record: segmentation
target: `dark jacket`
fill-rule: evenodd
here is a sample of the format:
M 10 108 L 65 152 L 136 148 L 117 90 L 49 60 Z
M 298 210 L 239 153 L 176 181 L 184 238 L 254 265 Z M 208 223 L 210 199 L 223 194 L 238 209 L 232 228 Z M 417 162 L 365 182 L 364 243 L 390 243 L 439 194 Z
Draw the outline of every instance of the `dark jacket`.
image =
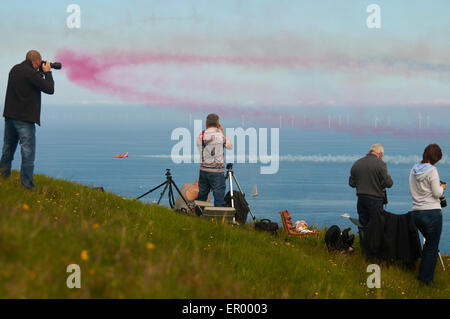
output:
M 349 182 L 350 187 L 356 187 L 357 191 L 357 195 L 364 195 L 380 199 L 384 199 L 384 189 L 392 187 L 393 181 L 390 175 L 388 174 L 386 164 L 374 154 L 367 154 L 366 156 L 356 161 L 352 167 Z
M 381 208 L 371 217 L 366 227 L 360 230 L 362 234 L 360 238 L 361 248 L 364 256 L 369 259 L 377 259 L 389 261 L 401 261 L 408 265 L 413 265 L 417 259 L 421 256 L 421 245 L 418 231 L 410 212 L 399 215 L 388 212 Z
M 41 92 L 52 94 L 54 93 L 54 83 L 51 72 L 45 72 L 43 75 L 33 68 L 31 61 L 26 60 L 21 63 L 14 66 L 9 73 L 3 117 L 40 124 L 41 100 Z

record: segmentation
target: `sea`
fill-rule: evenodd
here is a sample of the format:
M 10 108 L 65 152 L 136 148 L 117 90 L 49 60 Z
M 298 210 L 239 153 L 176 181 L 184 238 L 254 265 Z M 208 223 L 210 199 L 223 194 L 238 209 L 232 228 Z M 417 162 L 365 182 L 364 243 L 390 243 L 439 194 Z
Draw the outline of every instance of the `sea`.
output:
M 257 219 L 268 218 L 281 224 L 280 211 L 288 209 L 294 221 L 303 220 L 320 228 L 335 225 L 344 228 L 351 227 L 355 234 L 358 228 L 341 215 L 345 213 L 357 219 L 355 190 L 348 186 L 350 168 L 357 159 L 365 155 L 372 144 L 381 143 L 385 150 L 384 160 L 395 184 L 388 191 L 389 202 L 385 210 L 396 214 L 406 214 L 411 208 L 411 197 L 409 191 L 408 180 L 411 167 L 420 160 L 424 149 L 429 143 L 439 143 L 445 156 L 437 165 L 441 180 L 450 182 L 450 161 L 445 152 L 450 149 L 450 136 L 430 134 L 415 135 L 415 131 L 426 130 L 437 126 L 442 128 L 446 124 L 439 110 L 424 112 L 419 109 L 401 109 L 397 110 L 376 108 L 364 110 L 341 107 L 322 109 L 272 108 L 269 117 L 261 116 L 265 109 L 257 111 L 255 107 L 249 110 L 226 112 L 220 118 L 224 128 L 254 128 L 258 133 L 265 127 L 269 136 L 267 144 L 268 152 L 277 148 L 271 145 L 272 128 L 277 129 L 279 155 L 278 169 L 272 174 L 261 174 L 261 168 L 268 165 L 260 160 L 251 162 L 249 158 L 243 163 L 233 163 L 233 171 L 246 197 L 252 212 Z M 166 169 L 170 169 L 174 181 L 180 188 L 183 184 L 196 182 L 199 172 L 199 164 L 192 160 L 180 163 L 171 156 L 174 148 L 180 141 L 174 131 L 190 133 L 191 152 L 194 152 L 194 121 L 205 120 L 207 112 L 179 107 L 114 104 L 53 105 L 43 103 L 41 120 L 42 125 L 37 127 L 37 148 L 35 166 L 35 173 L 60 178 L 94 187 L 102 187 L 107 191 L 129 198 L 136 198 L 166 180 Z M 450 254 L 450 207 L 443 208 L 443 228 L 440 243 L 440 253 Z M 395 130 L 350 130 L 351 125 L 400 128 Z M 162 190 L 160 189 L 142 198 L 145 203 L 158 200 Z M 13 169 L 20 169 L 20 152 L 18 148 L 13 165 Z M 4 122 L 0 120 L 0 140 L 3 140 Z M 113 155 L 127 153 L 129 158 L 114 158 Z M 160 204 L 169 205 L 166 193 Z M 259 196 L 251 196 L 256 184 Z M 303 125 L 307 121 L 322 124 Z M 245 146 L 250 149 L 248 139 Z M 324 119 L 315 122 L 315 118 Z

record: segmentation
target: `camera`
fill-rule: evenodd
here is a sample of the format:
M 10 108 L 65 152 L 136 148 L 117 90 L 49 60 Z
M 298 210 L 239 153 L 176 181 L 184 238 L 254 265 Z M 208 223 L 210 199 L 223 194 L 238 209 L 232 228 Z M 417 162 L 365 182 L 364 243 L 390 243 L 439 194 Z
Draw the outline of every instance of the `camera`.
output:
M 386 189 L 383 189 L 383 205 L 387 205 L 388 203 L 388 199 Z
M 54 63 L 50 63 L 50 67 L 54 69 L 57 69 L 58 70 L 62 68 L 62 64 L 59 62 L 52 62 Z M 42 61 L 40 66 L 39 69 L 40 72 L 43 72 L 43 68 L 42 70 L 43 65 L 48 61 Z
M 440 198 L 440 204 L 442 208 L 446 207 L 447 205 L 446 199 L 444 193 Z M 440 183 L 446 185 L 446 183 L 442 181 L 440 181 Z

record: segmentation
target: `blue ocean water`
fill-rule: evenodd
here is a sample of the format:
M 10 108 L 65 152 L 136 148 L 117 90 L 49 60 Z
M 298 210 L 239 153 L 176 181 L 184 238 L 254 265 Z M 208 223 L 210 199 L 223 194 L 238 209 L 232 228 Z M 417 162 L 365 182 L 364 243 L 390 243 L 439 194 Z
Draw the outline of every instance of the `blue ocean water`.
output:
M 97 187 L 102 186 L 108 191 L 134 198 L 165 181 L 165 169 L 170 168 L 174 179 L 178 186 L 196 181 L 199 164 L 176 164 L 170 159 L 171 149 L 178 142 L 171 139 L 172 130 L 179 127 L 185 127 L 193 133 L 192 121 L 196 119 L 203 120 L 206 114 L 189 112 L 178 109 L 123 105 L 44 105 L 42 113 L 42 127 L 37 127 L 37 150 L 35 172 L 69 180 Z M 257 218 L 269 218 L 281 224 L 279 211 L 288 209 L 294 221 L 304 219 L 309 225 L 351 227 L 356 234 L 357 228 L 341 215 L 345 213 L 357 218 L 355 190 L 348 186 L 349 171 L 355 160 L 364 155 L 372 143 L 382 143 L 385 149 L 385 160 L 394 182 L 394 187 L 388 190 L 389 203 L 386 210 L 399 214 L 409 212 L 411 205 L 408 182 L 409 172 L 413 164 L 420 158 L 425 146 L 432 142 L 439 143 L 445 154 L 450 148 L 448 137 L 431 141 L 394 137 L 387 135 L 368 135 L 358 136 L 331 129 L 303 129 L 291 126 L 287 120 L 280 129 L 280 159 L 278 173 L 270 175 L 259 174 L 262 163 L 234 163 L 234 172 L 245 193 L 251 208 Z M 443 208 L 443 228 L 440 246 L 441 253 L 450 254 L 450 208 Z M 240 115 L 220 120 L 224 127 L 256 127 L 271 127 L 254 121 L 243 121 Z M 437 165 L 442 180 L 450 181 L 450 161 L 445 156 Z M 158 199 L 161 192 L 157 191 L 141 200 L 150 202 Z M 20 151 L 17 151 L 13 169 L 20 169 Z M 112 155 L 129 152 L 129 159 L 116 159 Z M 334 111 L 333 118 L 337 119 L 339 114 L 352 114 L 347 110 Z M 259 196 L 254 199 L 251 195 L 255 184 L 258 188 Z M 0 121 L 0 139 L 3 140 L 3 121 Z M 166 195 L 161 204 L 168 205 Z

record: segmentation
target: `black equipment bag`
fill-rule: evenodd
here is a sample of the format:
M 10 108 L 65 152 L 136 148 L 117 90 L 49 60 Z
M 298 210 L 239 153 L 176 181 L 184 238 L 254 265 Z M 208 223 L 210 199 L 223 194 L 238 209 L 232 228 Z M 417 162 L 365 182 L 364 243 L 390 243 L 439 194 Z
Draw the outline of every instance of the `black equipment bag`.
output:
M 244 224 L 246 223 L 248 214 L 250 210 L 249 206 L 246 200 L 244 195 L 241 192 L 237 191 L 233 191 L 234 207 L 236 210 L 235 220 L 240 224 Z M 225 197 L 224 199 L 228 207 L 231 207 L 231 199 L 230 192 L 228 192 Z
M 275 235 L 276 234 L 278 229 L 278 224 L 275 222 L 270 221 L 272 220 L 267 219 L 263 219 L 259 221 L 256 221 L 255 224 L 255 229 L 258 230 L 263 231 L 267 231 Z
M 354 234 L 351 234 L 351 228 L 347 228 L 342 231 L 340 229 L 337 225 L 332 225 L 327 231 L 325 235 L 325 242 L 329 250 L 347 250 L 353 245 L 354 239 Z

